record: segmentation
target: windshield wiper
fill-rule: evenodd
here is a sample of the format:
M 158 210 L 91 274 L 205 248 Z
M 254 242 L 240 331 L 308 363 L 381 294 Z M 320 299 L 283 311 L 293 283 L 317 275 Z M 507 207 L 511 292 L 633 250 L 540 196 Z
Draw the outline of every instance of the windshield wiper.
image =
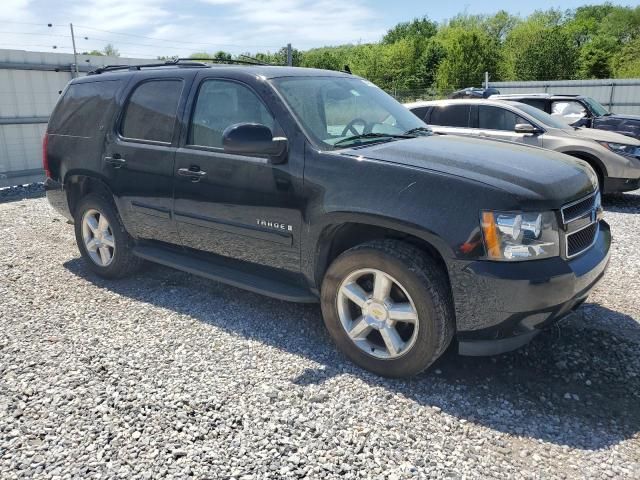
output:
M 423 132 L 424 133 L 433 134 L 433 132 L 430 128 L 426 127 L 416 127 L 404 132 L 404 135 L 411 135 L 415 133 Z
M 396 134 L 372 133 L 364 133 L 362 134 L 354 135 L 340 140 L 334 143 L 334 146 L 345 143 L 362 139 L 366 139 L 370 138 L 374 139 L 379 138 L 390 138 L 388 139 L 401 138 L 406 139 L 410 138 L 414 138 L 414 136 L 405 134 L 400 135 Z

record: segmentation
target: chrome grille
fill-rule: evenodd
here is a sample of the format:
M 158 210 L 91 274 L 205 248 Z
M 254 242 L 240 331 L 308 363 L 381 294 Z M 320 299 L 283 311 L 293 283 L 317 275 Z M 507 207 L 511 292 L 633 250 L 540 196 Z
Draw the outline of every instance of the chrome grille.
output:
M 580 230 L 577 231 L 567 236 L 567 257 L 570 258 L 575 256 L 583 252 L 592 246 L 595 242 L 598 231 L 598 223 L 593 223 Z
M 596 206 L 595 204 L 597 191 L 592 194 L 582 199 L 564 206 L 561 211 L 563 222 L 567 224 L 579 218 L 592 211 Z
M 588 196 L 566 205 L 561 209 L 561 213 L 565 234 L 565 253 L 567 258 L 572 258 L 584 252 L 594 245 L 597 239 L 599 229 L 598 218 L 598 210 L 601 208 L 598 201 L 599 196 L 597 190 Z

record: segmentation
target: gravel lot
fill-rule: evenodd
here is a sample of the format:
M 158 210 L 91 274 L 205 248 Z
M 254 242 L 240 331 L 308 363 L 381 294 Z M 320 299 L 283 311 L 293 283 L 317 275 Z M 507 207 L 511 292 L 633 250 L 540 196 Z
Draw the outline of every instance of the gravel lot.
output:
M 71 226 L 51 210 L 45 199 L 16 199 L 0 204 L 0 478 L 303 478 L 640 478 L 640 193 L 608 199 L 607 215 L 615 237 L 612 261 L 607 276 L 581 310 L 552 331 L 545 332 L 524 350 L 491 358 L 463 358 L 449 351 L 431 370 L 412 380 L 385 380 L 358 369 L 336 352 L 324 331 L 318 307 L 284 303 L 152 265 L 134 278 L 115 282 L 101 280 L 88 272 L 79 258 Z

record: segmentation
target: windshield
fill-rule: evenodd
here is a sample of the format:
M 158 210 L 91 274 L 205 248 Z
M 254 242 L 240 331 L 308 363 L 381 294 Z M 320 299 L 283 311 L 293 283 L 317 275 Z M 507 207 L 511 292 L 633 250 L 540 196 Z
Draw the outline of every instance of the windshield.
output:
M 521 110 L 528 114 L 540 123 L 541 123 L 550 127 L 565 130 L 571 130 L 571 127 L 566 123 L 559 120 L 555 118 L 543 111 L 537 108 L 527 104 L 516 102 L 512 102 Z
M 415 129 L 420 130 L 410 135 L 428 134 L 428 126 L 397 101 L 370 82 L 360 78 L 324 77 L 284 77 L 273 79 L 273 83 L 295 114 L 305 131 L 317 144 L 326 149 L 334 149 L 396 139 Z
M 588 104 L 592 112 L 595 116 L 603 116 L 608 114 L 609 113 L 607 109 L 605 107 L 595 100 L 589 97 L 584 97 L 584 101 Z

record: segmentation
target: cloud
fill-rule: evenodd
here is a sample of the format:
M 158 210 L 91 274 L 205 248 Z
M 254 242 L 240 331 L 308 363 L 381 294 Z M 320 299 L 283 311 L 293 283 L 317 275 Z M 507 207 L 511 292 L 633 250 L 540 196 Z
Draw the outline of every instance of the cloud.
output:
M 376 41 L 384 34 L 383 19 L 362 0 L 265 0 L 138 0 L 59 0 L 55 3 L 48 0 L 1 0 L 3 7 L 0 11 L 0 19 L 9 22 L 6 28 L 10 33 L 0 34 L 0 47 L 44 51 L 71 52 L 68 22 L 74 23 L 78 51 L 102 50 L 107 43 L 113 44 L 123 56 L 139 57 L 174 56 L 187 56 L 195 52 L 212 52 L 223 50 L 233 53 L 275 51 L 288 43 L 299 49 L 344 43 Z M 54 22 L 53 28 L 47 28 L 46 23 Z M 35 22 L 31 26 L 21 22 Z
M 68 13 L 75 23 L 81 25 L 96 26 L 115 31 L 121 31 L 139 28 L 147 28 L 162 22 L 170 21 L 172 13 L 169 9 L 169 5 L 177 6 L 178 4 L 164 0 L 91 0 L 74 5 Z
M 35 20 L 30 9 L 31 0 L 2 0 L 2 7 L 0 10 L 0 21 L 26 22 Z
M 276 38 L 281 43 L 291 42 L 304 47 L 333 44 L 378 40 L 385 30 L 380 27 L 380 20 L 362 1 L 326 0 L 313 1 L 305 0 L 200 0 L 205 4 L 228 8 L 230 12 L 229 19 L 238 25 L 245 25 L 244 29 L 249 36 L 257 40 L 264 35 L 273 42 Z

